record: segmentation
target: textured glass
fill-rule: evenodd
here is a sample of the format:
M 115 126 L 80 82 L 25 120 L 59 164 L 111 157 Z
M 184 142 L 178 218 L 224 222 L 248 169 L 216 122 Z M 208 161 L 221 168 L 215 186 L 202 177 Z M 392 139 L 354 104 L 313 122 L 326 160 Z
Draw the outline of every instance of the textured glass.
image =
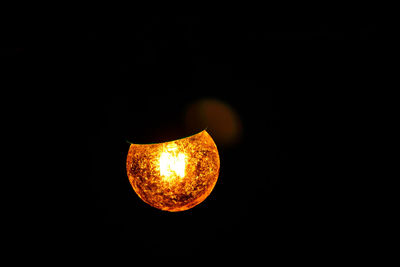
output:
M 197 134 L 185 138 L 163 143 L 149 144 L 131 144 L 127 158 L 127 172 L 129 180 L 134 190 L 143 201 L 156 208 L 169 211 L 181 211 L 189 209 L 202 202 L 212 191 L 217 181 L 219 173 L 220 163 L 217 147 L 209 134 L 205 130 Z

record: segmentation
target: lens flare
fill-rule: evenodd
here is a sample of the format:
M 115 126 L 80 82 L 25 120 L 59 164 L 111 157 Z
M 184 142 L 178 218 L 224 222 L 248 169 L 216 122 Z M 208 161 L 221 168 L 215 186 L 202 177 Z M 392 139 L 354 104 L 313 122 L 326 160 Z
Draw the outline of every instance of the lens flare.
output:
M 242 131 L 242 124 L 240 118 L 233 108 L 226 103 L 215 99 L 203 99 L 189 105 L 185 114 L 185 123 L 188 130 L 190 131 L 201 128 L 207 128 L 217 143 L 226 146 L 233 145 L 239 141 Z

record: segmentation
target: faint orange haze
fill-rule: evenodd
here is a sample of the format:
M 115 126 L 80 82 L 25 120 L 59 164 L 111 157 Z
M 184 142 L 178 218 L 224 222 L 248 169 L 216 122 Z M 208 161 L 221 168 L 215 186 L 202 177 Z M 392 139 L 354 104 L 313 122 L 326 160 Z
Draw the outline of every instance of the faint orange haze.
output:
M 208 132 L 212 135 L 217 144 L 229 146 L 234 144 L 239 141 L 242 131 L 242 125 L 238 115 L 228 104 L 216 99 L 203 99 L 189 105 L 185 114 L 185 126 L 189 132 L 193 132 L 199 129 L 206 128 Z

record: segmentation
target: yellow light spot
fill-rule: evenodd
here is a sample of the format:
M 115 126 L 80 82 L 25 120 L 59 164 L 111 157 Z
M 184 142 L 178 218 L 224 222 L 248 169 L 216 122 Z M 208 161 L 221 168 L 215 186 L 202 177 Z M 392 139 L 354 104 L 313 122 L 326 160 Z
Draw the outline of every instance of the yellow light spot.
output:
M 160 175 L 167 179 L 173 177 L 174 177 L 174 173 L 177 176 L 181 177 L 181 178 L 185 176 L 185 154 L 183 153 L 178 153 L 176 156 L 176 153 L 164 152 L 162 152 L 160 158 Z

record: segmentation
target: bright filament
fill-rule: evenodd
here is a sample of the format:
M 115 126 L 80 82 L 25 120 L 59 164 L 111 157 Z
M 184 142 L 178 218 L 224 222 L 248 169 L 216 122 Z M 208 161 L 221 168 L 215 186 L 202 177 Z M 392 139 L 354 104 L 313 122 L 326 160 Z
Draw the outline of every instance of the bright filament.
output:
M 185 177 L 185 155 L 184 153 L 162 152 L 160 158 L 160 175 L 167 179 L 173 177 L 175 173 L 175 175 L 181 178 Z

